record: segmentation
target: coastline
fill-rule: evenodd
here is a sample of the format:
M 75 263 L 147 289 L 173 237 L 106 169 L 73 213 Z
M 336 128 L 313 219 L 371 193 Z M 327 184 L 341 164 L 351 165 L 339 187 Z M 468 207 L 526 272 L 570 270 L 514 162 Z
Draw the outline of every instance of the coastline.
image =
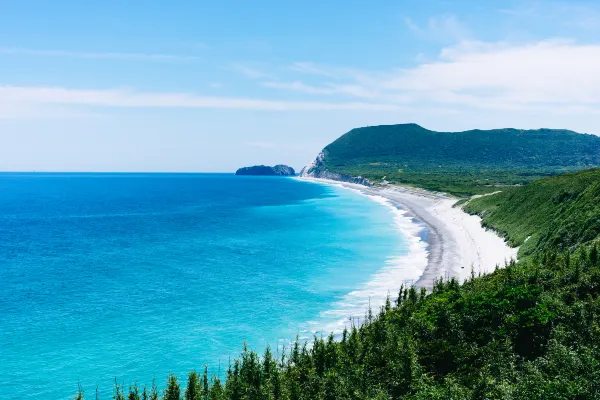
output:
M 424 244 L 426 251 L 420 253 L 424 260 L 412 259 L 416 267 L 420 267 L 417 280 L 409 276 L 401 280 L 413 281 L 416 286 L 432 289 L 434 281 L 442 276 L 445 280 L 454 277 L 461 283 L 468 279 L 473 269 L 475 275 L 492 273 L 497 266 L 502 267 L 512 259 L 516 259 L 518 248 L 510 248 L 501 237 L 481 226 L 481 218 L 466 213 L 459 207 L 452 207 L 459 199 L 420 189 L 399 186 L 377 187 L 369 187 L 353 183 L 317 178 L 302 177 L 298 179 L 337 186 L 357 191 L 365 195 L 383 199 L 401 211 L 403 217 L 411 221 L 412 229 L 404 224 L 398 228 L 414 242 L 411 246 L 417 251 Z M 416 275 L 412 267 L 410 275 Z M 421 241 L 421 246 L 417 242 Z

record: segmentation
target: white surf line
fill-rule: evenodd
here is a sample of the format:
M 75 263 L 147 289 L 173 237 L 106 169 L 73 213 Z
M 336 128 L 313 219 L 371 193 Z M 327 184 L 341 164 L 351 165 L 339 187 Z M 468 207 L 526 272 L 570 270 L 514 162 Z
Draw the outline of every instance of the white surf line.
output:
M 338 187 L 358 193 L 388 208 L 393 215 L 393 219 L 400 236 L 400 240 L 407 241 L 408 252 L 402 255 L 390 257 L 378 271 L 369 277 L 367 282 L 361 285 L 359 289 L 349 292 L 340 300 L 333 302 L 332 309 L 319 313 L 319 321 L 309 321 L 310 332 L 326 335 L 332 332 L 338 334 L 351 324 L 350 318 L 362 320 L 370 306 L 374 314 L 379 312 L 380 307 L 384 306 L 389 294 L 392 301 L 397 297 L 398 290 L 402 285 L 409 286 L 415 283 L 420 277 L 427 266 L 428 260 L 428 244 L 421 239 L 421 233 L 425 229 L 422 225 L 415 222 L 413 218 L 406 215 L 406 211 L 398 208 L 389 200 L 382 196 L 365 193 L 361 189 L 351 187 L 332 181 L 298 178 L 304 181 Z

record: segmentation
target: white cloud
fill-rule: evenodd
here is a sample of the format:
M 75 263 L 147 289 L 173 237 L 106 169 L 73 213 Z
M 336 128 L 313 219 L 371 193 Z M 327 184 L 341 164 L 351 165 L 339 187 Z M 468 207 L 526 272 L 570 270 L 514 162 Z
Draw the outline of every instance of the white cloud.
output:
M 600 102 L 600 54 L 600 45 L 579 45 L 571 42 L 555 40 L 520 45 L 472 43 L 445 49 L 437 62 L 423 64 L 415 68 L 401 71 L 398 75 L 381 83 L 386 90 L 410 94 L 413 101 L 420 100 L 437 101 L 445 103 L 463 103 L 473 106 L 505 108 L 512 106 L 521 107 L 527 105 L 595 105 Z
M 166 54 L 140 53 L 101 52 L 85 52 L 58 50 L 47 50 L 18 48 L 0 48 L 0 55 L 7 55 L 28 56 L 51 57 L 60 57 L 86 59 L 99 59 L 133 61 L 175 61 L 196 60 L 200 57 L 192 56 Z
M 370 72 L 366 71 L 350 73 L 310 64 L 312 69 L 330 71 L 332 75 L 345 78 L 318 84 L 309 84 L 299 81 L 289 83 L 267 82 L 268 86 L 312 94 L 335 94 L 358 98 L 364 98 L 389 104 L 429 107 L 440 106 L 458 110 L 465 106 L 482 109 L 536 111 L 591 113 L 597 114 L 600 103 L 600 51 L 600 45 L 586 45 L 564 40 L 550 40 L 523 44 L 493 43 L 465 41 L 455 46 L 444 48 L 435 61 L 422 63 L 412 68 Z

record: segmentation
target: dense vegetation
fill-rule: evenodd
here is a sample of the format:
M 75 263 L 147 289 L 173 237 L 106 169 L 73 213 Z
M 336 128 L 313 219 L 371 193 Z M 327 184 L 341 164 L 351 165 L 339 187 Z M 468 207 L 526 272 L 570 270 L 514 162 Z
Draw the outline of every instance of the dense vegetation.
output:
M 365 177 L 377 183 L 384 179 L 391 182 L 414 185 L 428 189 L 464 195 L 497 191 L 494 186 L 524 184 L 546 176 L 600 166 L 600 137 L 563 130 L 540 129 L 536 130 L 499 129 L 495 130 L 474 130 L 462 132 L 437 132 L 428 130 L 416 124 L 377 126 L 353 129 L 330 144 L 323 150 L 325 157 L 319 168 L 344 175 Z
M 483 225 L 495 229 L 508 240 L 511 245 L 520 247 L 519 256 L 523 257 L 550 249 L 571 250 L 597 239 L 600 235 L 600 169 L 592 169 L 539 180 L 523 187 L 505 188 L 499 193 L 470 200 L 463 208 L 468 212 L 481 215 L 483 219 Z
M 400 289 L 399 295 L 374 315 L 369 310 L 362 325 L 353 324 L 339 339 L 316 337 L 311 344 L 297 342 L 280 356 L 275 356 L 268 348 L 262 357 L 247 348 L 228 368 L 225 381 L 210 376 L 206 368 L 202 375 L 190 372 L 187 382 L 179 382 L 175 376 L 169 375 L 165 390 L 160 393 L 155 386 L 139 389 L 134 385 L 126 391 L 117 383 L 113 399 L 220 400 L 283 399 L 287 400 L 340 399 L 461 399 L 546 399 L 600 399 L 600 243 L 596 240 L 600 227 L 598 195 L 600 182 L 600 170 L 591 170 L 547 179 L 501 193 L 472 200 L 467 206 L 472 211 L 483 212 L 486 223 L 497 228 L 515 244 L 530 243 L 527 256 L 489 275 L 471 278 L 462 284 L 454 280 L 437 282 L 431 294 L 413 287 Z M 77 400 L 85 398 L 80 390 Z

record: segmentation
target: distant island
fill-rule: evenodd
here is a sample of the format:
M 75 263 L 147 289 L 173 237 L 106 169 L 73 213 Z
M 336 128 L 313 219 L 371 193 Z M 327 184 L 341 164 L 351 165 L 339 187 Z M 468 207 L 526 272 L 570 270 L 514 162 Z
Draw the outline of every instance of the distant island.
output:
M 296 176 L 295 170 L 291 167 L 284 165 L 279 164 L 271 167 L 272 166 L 259 165 L 241 168 L 236 171 L 236 175 L 268 176 Z

